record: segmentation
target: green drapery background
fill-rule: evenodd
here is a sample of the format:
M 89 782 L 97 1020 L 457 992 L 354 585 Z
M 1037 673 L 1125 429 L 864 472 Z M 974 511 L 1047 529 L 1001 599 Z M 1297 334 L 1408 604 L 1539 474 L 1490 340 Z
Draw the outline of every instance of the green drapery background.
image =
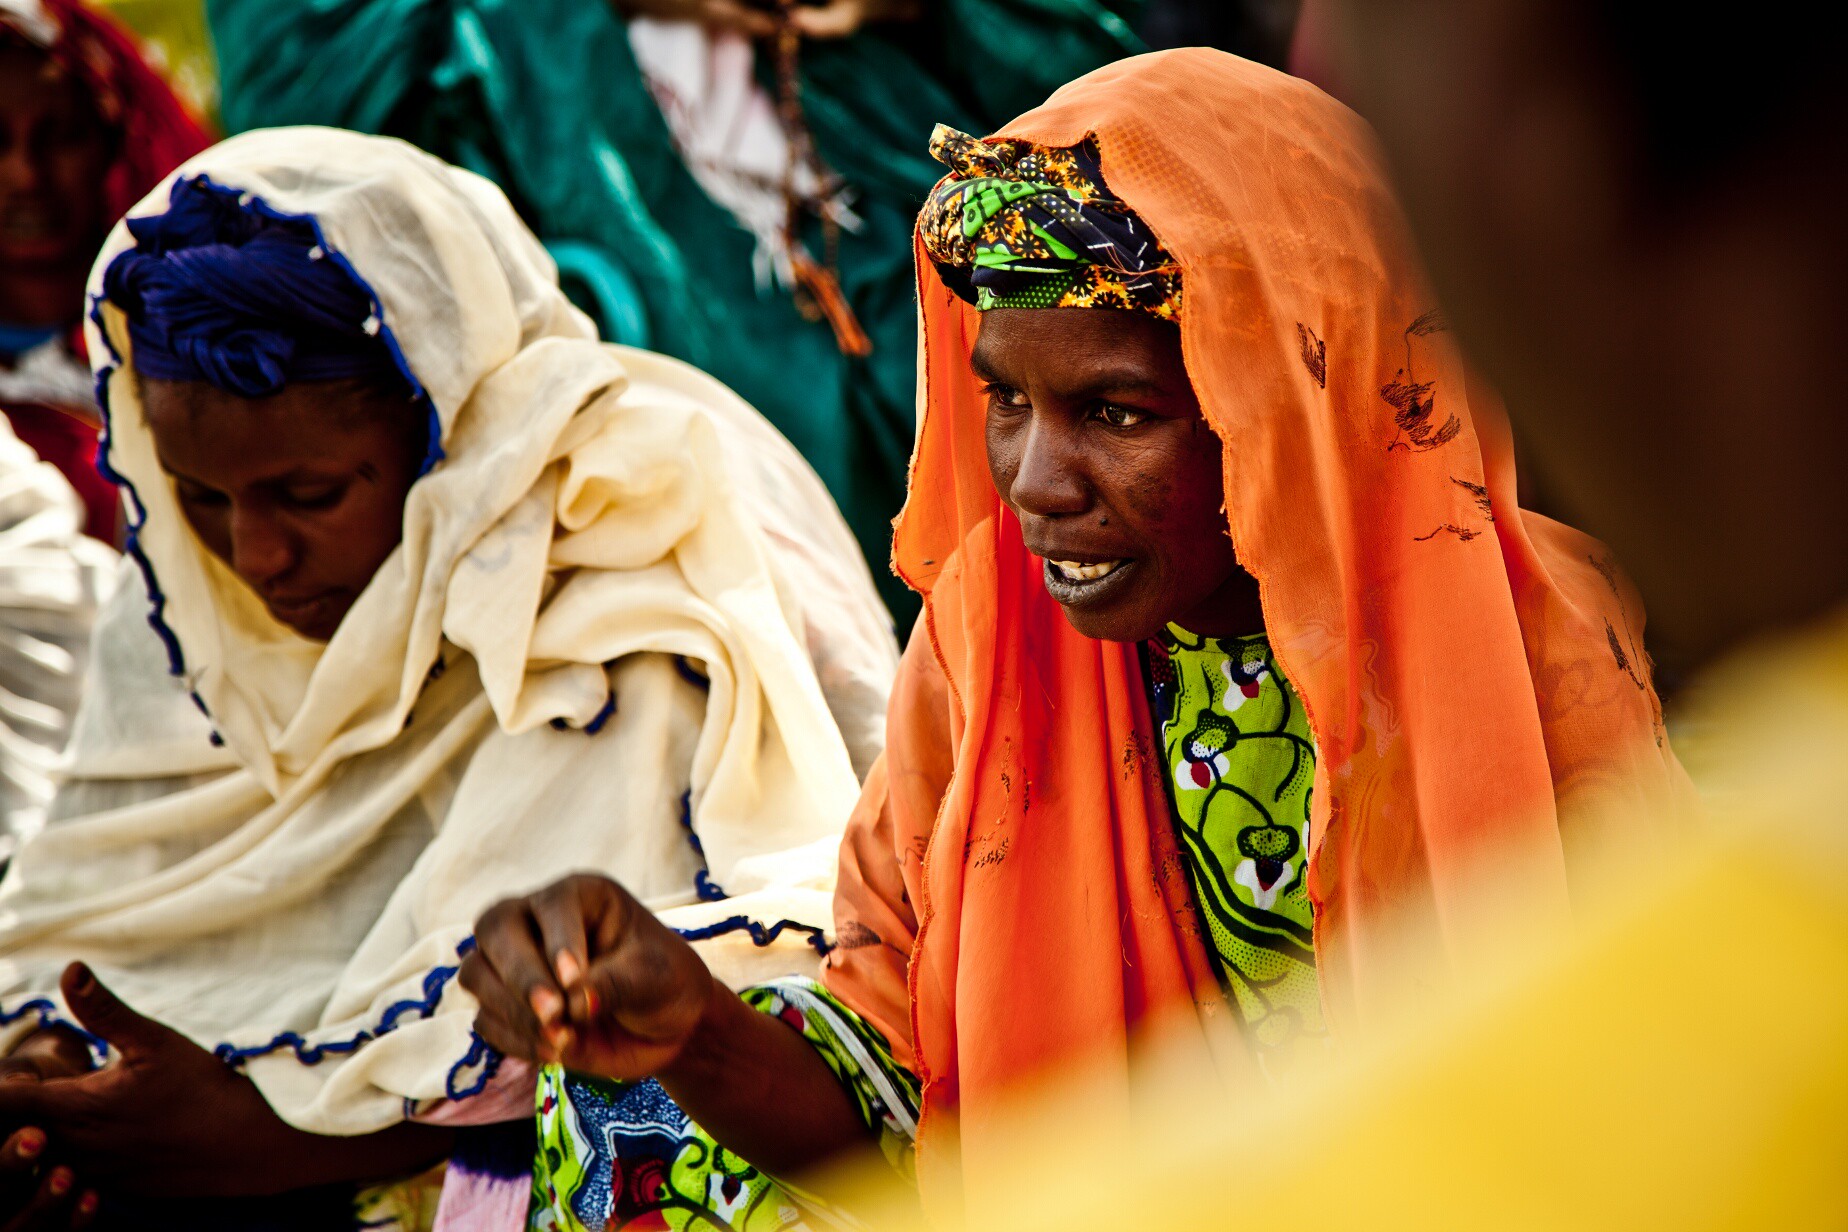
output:
M 1058 85 L 1108 61 L 1143 49 L 1131 26 L 1142 0 L 932 0 L 920 23 L 868 29 L 847 40 L 808 43 L 801 52 L 803 104 L 820 155 L 849 184 L 863 228 L 841 237 L 840 283 L 875 348 L 865 360 L 842 355 L 827 324 L 803 320 L 786 291 L 758 288 L 751 273 L 754 238 L 704 194 L 682 163 L 633 58 L 622 19 L 602 0 L 208 0 L 226 130 L 311 122 L 399 136 L 498 181 L 536 232 L 561 256 L 569 287 L 613 339 L 639 342 L 697 364 L 737 390 L 791 439 L 828 485 L 862 546 L 903 631 L 917 606 L 888 568 L 891 520 L 901 505 L 915 419 L 915 304 L 909 240 L 913 216 L 941 170 L 926 154 L 927 139 L 938 121 L 983 133 L 1041 101 Z

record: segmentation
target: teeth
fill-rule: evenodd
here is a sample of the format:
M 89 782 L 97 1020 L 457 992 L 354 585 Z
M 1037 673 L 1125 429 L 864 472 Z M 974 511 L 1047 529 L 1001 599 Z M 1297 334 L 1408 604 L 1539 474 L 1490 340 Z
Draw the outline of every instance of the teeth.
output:
M 1112 572 L 1122 563 L 1120 559 L 1096 564 L 1083 564 L 1075 562 L 1054 560 L 1050 562 L 1069 580 L 1079 581 L 1100 579 Z

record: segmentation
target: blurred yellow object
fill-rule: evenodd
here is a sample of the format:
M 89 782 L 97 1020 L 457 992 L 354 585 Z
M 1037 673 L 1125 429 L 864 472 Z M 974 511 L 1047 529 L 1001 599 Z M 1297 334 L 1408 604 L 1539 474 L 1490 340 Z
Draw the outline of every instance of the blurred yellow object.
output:
M 89 0 L 96 8 L 111 15 L 135 34 L 147 53 L 150 63 L 166 78 L 194 114 L 216 132 L 219 128 L 217 64 L 205 17 L 204 0 Z
M 1355 1049 L 1333 1068 L 1243 1107 L 1176 1083 L 1149 1115 L 1118 1126 L 1085 1123 L 1082 1096 L 1062 1095 L 1021 1116 L 1016 1189 L 972 1206 L 971 1227 L 1105 1229 L 1305 1226 L 1324 1229 L 1612 1229 L 1840 1229 L 1848 1226 L 1848 827 L 1848 613 L 1824 630 L 1741 654 L 1697 686 L 1699 743 L 1685 751 L 1717 815 L 1707 839 L 1669 872 L 1632 882 L 1621 905 L 1596 911 L 1567 948 L 1512 950 L 1493 984 L 1426 995 L 1414 1020 Z M 908 1202 L 859 1207 L 871 1228 L 914 1226 Z

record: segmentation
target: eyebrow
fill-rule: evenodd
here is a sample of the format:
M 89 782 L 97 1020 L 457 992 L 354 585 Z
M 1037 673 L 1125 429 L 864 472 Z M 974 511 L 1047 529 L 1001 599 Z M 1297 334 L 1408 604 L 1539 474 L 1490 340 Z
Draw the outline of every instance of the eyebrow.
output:
M 298 482 L 318 483 L 334 481 L 348 477 L 345 473 L 336 474 L 331 472 L 318 473 L 299 466 L 282 474 L 263 477 L 256 482 L 266 485 L 285 485 Z M 213 489 L 214 484 L 193 476 L 174 466 L 156 453 L 156 461 L 163 471 L 175 480 Z M 376 470 L 369 461 L 360 464 L 355 473 L 374 480 L 377 476 Z
M 1068 387 L 1059 391 L 1066 396 L 1097 396 L 1112 394 L 1129 396 L 1144 395 L 1163 397 L 1172 395 L 1174 391 L 1138 372 L 1127 370 L 1112 370 L 1101 365 L 1095 372 L 1076 372 Z M 971 353 L 970 368 L 977 380 L 999 384 L 1008 384 L 1009 380 L 985 360 L 979 351 Z

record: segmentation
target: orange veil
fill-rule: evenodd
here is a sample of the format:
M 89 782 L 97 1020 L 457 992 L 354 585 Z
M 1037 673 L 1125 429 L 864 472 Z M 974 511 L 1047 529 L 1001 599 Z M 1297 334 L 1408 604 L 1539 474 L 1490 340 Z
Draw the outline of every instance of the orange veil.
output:
M 1486 861 L 1513 872 L 1523 897 L 1563 916 L 1571 852 L 1610 816 L 1642 818 L 1687 787 L 1663 734 L 1633 596 L 1599 543 L 1517 506 L 1511 444 L 1493 396 L 1470 379 L 1427 289 L 1363 121 L 1310 85 L 1224 54 L 1196 49 L 1126 59 L 1071 83 L 1001 134 L 1055 147 L 1095 136 L 1107 185 L 1149 223 L 1183 269 L 1182 348 L 1205 415 L 1223 441 L 1229 525 L 1242 563 L 1257 578 L 1274 653 L 1303 698 L 1319 747 L 1309 874 L 1324 1002 L 1334 1032 L 1353 1031 L 1412 974 L 1385 955 L 1409 929 L 1421 960 L 1443 968 L 1466 943 L 1464 909 Z M 927 1203 L 940 1200 L 998 1144 L 1004 1093 L 1036 1074 L 1121 1053 L 1125 1094 L 1132 1036 L 1158 1012 L 1203 1024 L 1223 1009 L 1180 868 L 1134 646 L 1088 640 L 1069 628 L 990 483 L 983 442 L 984 402 L 967 366 L 979 319 L 920 258 L 924 408 L 894 563 L 926 603 L 891 705 L 887 756 L 871 776 L 843 849 L 838 948 L 824 973 L 830 988 L 879 1027 L 925 1083 L 919 1166 Z

